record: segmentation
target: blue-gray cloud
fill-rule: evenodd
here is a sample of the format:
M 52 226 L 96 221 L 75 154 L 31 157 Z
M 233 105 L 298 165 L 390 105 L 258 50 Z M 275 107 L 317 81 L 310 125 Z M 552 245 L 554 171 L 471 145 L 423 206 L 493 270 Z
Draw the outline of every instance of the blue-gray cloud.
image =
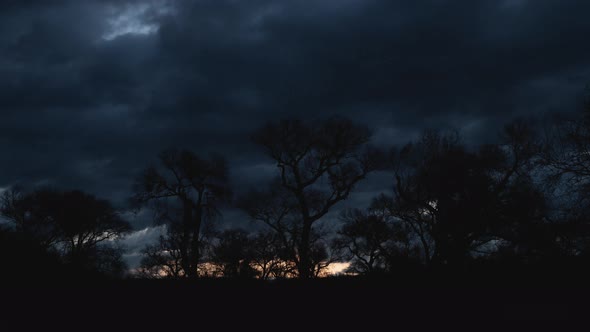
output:
M 226 155 L 232 167 L 232 180 L 237 188 L 255 185 L 272 176 L 272 165 L 248 140 L 249 133 L 264 122 L 292 115 L 314 119 L 341 113 L 373 127 L 377 144 L 399 144 L 411 139 L 424 127 L 459 127 L 470 138 L 484 140 L 494 136 L 497 126 L 513 116 L 573 110 L 586 83 L 590 82 L 590 25 L 587 21 L 590 3 L 585 1 L 513 0 L 454 1 L 434 0 L 415 2 L 383 0 L 255 1 L 209 0 L 192 1 L 152 0 L 105 1 L 52 0 L 48 1 L 3 1 L 0 5 L 0 133 L 0 188 L 17 183 L 81 188 L 110 199 L 123 208 L 135 175 L 155 158 L 159 150 L 172 146 L 190 148 L 198 152 L 218 151 Z M 361 203 L 372 193 L 388 189 L 381 176 L 356 195 Z M 145 227 L 145 221 L 136 221 L 137 228 Z

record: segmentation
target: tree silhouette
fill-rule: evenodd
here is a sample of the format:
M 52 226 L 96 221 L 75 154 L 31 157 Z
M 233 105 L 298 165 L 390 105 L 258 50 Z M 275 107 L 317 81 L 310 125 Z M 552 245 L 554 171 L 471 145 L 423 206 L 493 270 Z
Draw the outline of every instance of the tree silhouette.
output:
M 269 266 L 265 273 L 267 278 L 271 275 L 274 277 L 289 277 L 295 275 L 300 262 L 298 251 L 298 245 L 299 237 L 302 232 L 301 227 L 295 206 L 296 203 L 290 193 L 284 189 L 279 181 L 275 181 L 269 187 L 267 191 L 252 191 L 245 194 L 237 200 L 237 206 L 246 212 L 252 220 L 262 223 L 267 226 L 269 231 L 266 236 L 262 236 L 258 239 L 258 243 L 266 247 L 259 259 L 262 259 L 261 263 L 263 268 Z
M 391 267 L 389 266 L 396 256 L 409 255 L 411 246 L 407 231 L 399 228 L 403 224 L 394 222 L 387 214 L 373 208 L 366 211 L 355 209 L 347 210 L 342 212 L 340 218 L 344 223 L 333 242 L 334 249 L 342 253 L 342 258 L 351 262 L 347 272 L 366 274 L 389 271 Z
M 4 267 L 0 280 L 10 282 L 4 285 L 12 285 L 21 282 L 57 281 L 67 276 L 61 259 L 56 250 L 48 251 L 46 247 L 38 242 L 37 239 L 26 233 L 13 231 L 8 227 L 2 227 L 5 225 L 0 225 L 0 262 Z
M 99 200 L 92 196 L 78 191 L 71 191 L 62 194 L 61 204 L 56 207 L 57 211 L 55 218 L 56 223 L 61 235 L 61 240 L 69 258 L 74 264 L 84 264 L 84 261 L 93 256 L 100 255 L 101 251 L 98 247 L 99 243 L 114 239 L 120 235 L 130 231 L 131 227 L 127 222 L 123 221 L 107 200 Z M 103 250 L 107 257 L 111 256 L 114 252 L 107 250 Z
M 458 136 L 454 133 L 443 135 L 433 131 L 425 132 L 419 142 L 407 145 L 395 155 L 395 194 L 390 205 L 390 213 L 407 224 L 421 242 L 425 259 L 428 263 L 431 259 L 446 260 L 453 256 L 466 254 L 468 244 L 472 239 L 467 238 L 472 231 L 466 227 L 472 227 L 471 223 L 479 220 L 468 220 L 466 215 L 458 215 L 467 211 L 461 208 L 466 198 L 471 197 L 467 187 L 475 184 L 479 187 L 486 186 L 468 175 L 477 172 L 478 177 L 482 172 L 477 167 L 475 157 L 465 151 L 458 143 Z M 449 253 L 450 249 L 457 252 Z
M 2 195 L 2 204 L 1 211 L 2 215 L 14 225 L 17 232 L 23 233 L 32 238 L 40 245 L 46 249 L 53 248 L 60 240 L 60 231 L 55 223 L 54 216 L 59 213 L 58 206 L 60 206 L 60 196 L 57 192 L 45 189 L 26 194 L 16 187 L 8 190 Z
M 90 270 L 95 270 L 109 274 L 121 274 L 125 268 L 121 258 L 121 250 L 107 243 L 111 242 L 131 230 L 130 225 L 122 219 L 108 201 L 98 199 L 91 195 L 78 191 L 69 191 L 63 192 L 46 189 L 41 189 L 25 195 L 14 190 L 4 194 L 1 214 L 15 225 L 16 231 L 27 235 L 47 250 L 58 251 L 65 262 L 75 267 Z
M 250 236 L 246 231 L 239 229 L 229 229 L 220 233 L 216 244 L 212 246 L 211 262 L 219 266 L 221 270 L 221 274 L 225 277 L 232 278 L 252 278 L 258 275 L 258 271 L 250 265 L 254 255 L 253 250 L 253 241 Z
M 548 179 L 554 186 L 559 186 L 568 188 L 564 192 L 572 205 L 565 207 L 574 211 L 579 211 L 576 207 L 586 207 L 590 205 L 588 200 L 590 189 L 590 93 L 584 111 L 571 118 L 559 121 L 553 124 L 546 131 L 545 139 L 541 155 L 540 164 L 546 167 L 549 170 Z
M 286 258 L 285 247 L 283 246 L 278 233 L 271 230 L 258 232 L 252 239 L 251 258 L 252 259 L 251 263 L 253 267 L 259 271 L 259 278 L 266 280 L 273 278 L 285 278 L 293 273 L 290 261 Z
M 425 131 L 418 140 L 392 150 L 393 196 L 382 194 L 374 198 L 369 208 L 344 210 L 340 215 L 341 227 L 335 233 L 335 224 L 323 224 L 326 214 L 349 196 L 356 184 L 381 165 L 383 155 L 368 148 L 369 130 L 346 119 L 337 118 L 311 124 L 296 120 L 287 120 L 260 128 L 252 137 L 277 164 L 278 174 L 269 186 L 248 192 L 235 202 L 252 220 L 265 225 L 259 233 L 249 233 L 237 228 L 215 233 L 212 222 L 219 214 L 220 205 L 230 197 L 226 160 L 216 155 L 204 160 L 187 150 L 168 150 L 161 153 L 158 167 L 148 167 L 137 179 L 132 200 L 136 207 L 152 209 L 157 223 L 165 224 L 165 232 L 155 244 L 144 247 L 139 276 L 151 278 L 183 278 L 201 275 L 269 279 L 298 277 L 306 279 L 326 275 L 328 265 L 336 260 L 351 262 L 348 272 L 359 274 L 392 273 L 404 268 L 413 269 L 418 259 L 434 271 L 462 271 L 465 266 L 506 263 L 547 265 L 562 261 L 582 261 L 590 255 L 589 182 L 590 108 L 577 119 L 553 124 L 541 142 L 531 122 L 518 119 L 507 124 L 495 144 L 470 145 L 463 143 L 457 132 Z M 12 187 L 2 193 L 0 211 L 8 226 L 0 225 L 0 235 L 3 251 L 0 260 L 12 264 L 23 272 L 12 274 L 17 278 L 47 269 L 60 276 L 91 271 L 122 278 L 126 268 L 116 239 L 131 229 L 109 202 L 80 191 L 61 191 L 43 188 L 28 193 Z M 20 252 L 21 262 L 7 252 L 11 246 Z
M 362 150 L 366 145 L 370 137 L 370 131 L 365 127 L 356 125 L 349 120 L 340 118 L 334 118 L 325 121 L 307 124 L 297 120 L 284 120 L 277 123 L 270 123 L 258 130 L 253 136 L 254 142 L 265 148 L 267 155 L 276 161 L 280 176 L 280 184 L 293 197 L 294 207 L 301 224 L 301 233 L 297 242 L 298 268 L 299 277 L 308 278 L 313 276 L 311 239 L 313 225 L 325 215 L 337 203 L 347 198 L 355 185 L 374 168 L 369 154 Z
M 546 130 L 538 164 L 544 169 L 543 174 L 552 194 L 551 198 L 553 207 L 552 219 L 561 222 L 561 231 L 559 235 L 560 243 L 568 247 L 567 251 L 574 253 L 584 252 L 587 256 L 590 251 L 590 221 L 588 217 L 590 210 L 590 152 L 590 91 L 587 91 L 584 107 L 581 111 L 568 118 L 555 120 Z
M 545 195 L 534 183 L 529 177 L 522 176 L 509 186 L 501 198 L 503 203 L 497 207 L 499 217 L 493 228 L 496 235 L 503 240 L 498 252 L 504 259 L 513 258 L 528 263 L 541 261 L 557 256 L 561 250 L 556 239 L 559 232 L 557 226 L 548 220 L 549 206 Z
M 530 128 L 522 121 L 518 120 L 506 126 L 503 135 L 503 140 L 500 144 L 483 146 L 477 151 L 470 151 L 461 144 L 457 133 L 452 132 L 444 134 L 432 131 L 426 131 L 418 142 L 409 144 L 394 154 L 394 169 L 395 183 L 394 198 L 382 198 L 390 214 L 407 225 L 407 229 L 420 241 L 424 259 L 427 263 L 448 264 L 462 264 L 475 252 L 489 244 L 499 240 L 501 224 L 512 217 L 505 214 L 510 210 L 505 205 L 513 198 L 511 189 L 523 183 L 534 165 L 534 158 L 539 150 Z
M 182 275 L 189 277 L 198 277 L 198 265 L 201 259 L 202 235 L 203 222 L 219 214 L 218 204 L 229 197 L 228 174 L 227 164 L 224 158 L 214 155 L 207 159 L 203 159 L 188 150 L 166 150 L 160 154 L 160 168 L 150 167 L 145 170 L 135 183 L 133 202 L 140 205 L 151 203 L 158 211 L 160 220 L 177 225 L 168 229 L 174 229 L 174 239 L 163 243 L 174 243 L 174 249 L 178 249 L 180 256 L 180 263 L 183 270 Z M 178 206 L 181 211 L 179 217 L 171 213 L 172 209 L 166 206 L 170 204 Z
M 182 244 L 181 235 L 182 234 L 172 229 L 167 231 L 166 235 L 160 235 L 156 244 L 146 246 L 142 251 L 143 257 L 140 264 L 139 275 L 148 278 L 178 278 L 186 276 L 182 267 L 182 257 L 180 248 Z
M 301 247 L 301 240 L 305 225 L 301 222 L 301 218 L 297 208 L 297 202 L 288 190 L 284 188 L 279 180 L 273 182 L 267 192 L 253 191 L 246 194 L 238 200 L 238 206 L 246 212 L 252 220 L 265 224 L 274 235 L 267 244 L 275 247 L 270 250 L 280 259 L 275 262 L 269 262 L 272 266 L 272 274 L 276 277 L 291 277 L 299 274 L 302 262 Z M 309 231 L 307 242 L 308 257 L 307 266 L 310 277 L 322 275 L 326 269 L 336 258 L 331 256 L 327 247 L 326 232 L 318 225 Z

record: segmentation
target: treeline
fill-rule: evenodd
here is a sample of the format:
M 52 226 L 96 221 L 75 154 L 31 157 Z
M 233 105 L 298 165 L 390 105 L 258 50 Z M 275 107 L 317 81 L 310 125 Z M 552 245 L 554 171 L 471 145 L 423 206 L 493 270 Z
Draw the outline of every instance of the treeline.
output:
M 228 177 L 229 169 L 225 159 L 218 155 L 204 157 L 187 150 L 168 150 L 160 153 L 158 164 L 144 170 L 135 181 L 130 209 L 148 209 L 154 213 L 154 222 L 165 226 L 165 234 L 144 249 L 140 268 L 132 271 L 132 275 L 147 278 L 194 278 L 205 276 L 270 279 L 296 277 L 305 279 L 326 275 L 332 263 L 349 262 L 346 272 L 355 275 L 384 275 L 432 269 L 463 270 L 467 267 L 507 267 L 546 266 L 567 262 L 583 268 L 590 257 L 590 204 L 590 104 L 572 118 L 547 121 L 515 120 L 499 130 L 499 139 L 494 143 L 475 146 L 463 141 L 459 132 L 430 130 L 404 146 L 386 149 L 370 146 L 371 130 L 343 117 L 310 123 L 294 119 L 267 124 L 253 133 L 252 139 L 276 165 L 276 179 L 248 193 L 233 196 Z M 1 210 L 5 223 L 0 233 L 1 255 L 9 274 L 41 277 L 58 270 L 60 277 L 74 272 L 118 278 L 129 275 L 116 240 L 132 229 L 109 202 L 78 191 L 61 191 L 46 189 L 24 192 L 12 187 L 3 194 Z M 348 198 L 360 181 L 375 171 L 390 173 L 392 192 L 375 197 L 370 206 L 342 211 L 338 219 L 325 217 L 341 202 Z M 216 226 L 222 208 L 229 205 L 242 209 L 258 227 L 254 232 L 250 226 L 220 231 Z
M 12 188 L 2 195 L 1 208 L 0 212 L 8 225 L 0 224 L 0 258 L 4 267 L 2 278 L 20 280 L 52 280 L 86 278 L 121 278 L 127 273 L 127 267 L 122 258 L 122 248 L 118 247 L 115 240 L 120 236 L 130 231 L 131 227 L 112 206 L 109 202 L 79 191 L 60 191 L 49 189 L 40 189 L 25 194 L 17 188 Z

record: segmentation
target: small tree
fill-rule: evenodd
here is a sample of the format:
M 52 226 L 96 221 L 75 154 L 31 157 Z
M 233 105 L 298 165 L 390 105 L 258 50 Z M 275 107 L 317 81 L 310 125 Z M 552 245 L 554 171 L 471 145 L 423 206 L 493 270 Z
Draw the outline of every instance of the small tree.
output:
M 180 249 L 181 245 L 181 237 L 179 233 L 173 229 L 167 231 L 166 235 L 161 235 L 155 245 L 147 245 L 142 251 L 143 257 L 140 264 L 139 275 L 143 277 L 152 278 L 179 278 L 185 276 L 181 263 L 182 258 Z
M 274 231 L 262 231 L 255 235 L 252 240 L 252 259 L 251 263 L 254 268 L 259 271 L 259 278 L 266 280 L 273 278 L 284 278 L 292 273 L 287 260 L 284 259 L 285 255 L 279 236 Z
M 388 254 L 388 243 L 393 237 L 392 229 L 385 219 L 385 215 L 368 214 L 358 209 L 344 211 L 339 218 L 345 223 L 338 232 L 338 235 L 333 244 L 334 248 L 343 254 L 342 258 L 351 261 L 349 272 L 365 274 L 369 274 L 378 271 L 382 271 L 386 269 L 387 258 Z
M 44 189 L 25 194 L 12 190 L 3 195 L 2 215 L 14 224 L 16 231 L 28 235 L 47 250 L 54 250 L 61 253 L 61 257 L 65 262 L 78 267 L 116 275 L 120 275 L 125 268 L 121 258 L 121 251 L 110 243 L 131 230 L 130 225 L 122 219 L 108 201 L 98 199 L 91 195 L 78 191 L 68 191 L 62 192 L 53 190 Z
M 258 271 L 251 266 L 251 262 L 253 259 L 253 242 L 248 233 L 243 230 L 237 229 L 231 229 L 222 232 L 219 236 L 216 244 L 212 246 L 211 262 L 219 266 L 224 277 L 233 278 L 252 278 L 258 275 Z

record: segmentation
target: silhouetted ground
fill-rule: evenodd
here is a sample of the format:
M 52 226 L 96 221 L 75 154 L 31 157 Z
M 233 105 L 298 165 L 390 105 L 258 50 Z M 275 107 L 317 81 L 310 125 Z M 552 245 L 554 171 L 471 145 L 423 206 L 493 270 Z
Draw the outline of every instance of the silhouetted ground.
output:
M 589 273 L 579 269 L 551 266 L 523 269 L 470 270 L 461 272 L 429 271 L 372 277 L 337 277 L 305 281 L 297 280 L 278 280 L 274 281 L 218 279 L 182 280 L 112 280 L 97 278 L 46 281 L 2 283 L 4 313 L 18 315 L 66 325 L 73 319 L 105 327 L 126 324 L 165 328 L 166 332 L 173 326 L 183 326 L 185 322 L 199 327 L 212 326 L 222 330 L 238 325 L 243 330 L 284 330 L 288 327 L 300 327 L 313 332 L 321 327 L 330 331 L 341 328 L 358 328 L 364 331 L 409 324 L 417 326 L 474 322 L 476 330 L 488 324 L 524 324 L 569 323 L 583 321 L 587 313 L 590 290 L 587 283 Z M 22 322 L 35 322 L 26 319 Z

